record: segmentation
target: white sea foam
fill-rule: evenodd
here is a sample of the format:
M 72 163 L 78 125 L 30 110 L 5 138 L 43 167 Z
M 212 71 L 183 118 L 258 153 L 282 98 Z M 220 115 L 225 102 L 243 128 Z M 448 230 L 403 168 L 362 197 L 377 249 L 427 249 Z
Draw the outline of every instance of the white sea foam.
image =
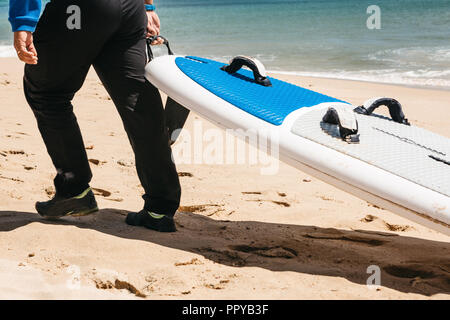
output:
M 404 66 L 408 65 L 411 66 L 427 65 L 432 64 L 441 65 L 443 61 L 450 63 L 450 46 L 440 46 L 438 47 L 413 47 L 390 49 L 386 49 L 375 52 L 368 55 L 368 59 L 374 61 L 380 61 L 394 64 Z
M 383 83 L 404 85 L 413 86 L 417 86 L 436 87 L 444 89 L 450 89 L 450 79 L 443 79 L 438 76 L 446 76 L 450 75 L 450 69 L 438 72 L 440 71 L 424 71 L 420 70 L 416 71 L 406 71 L 402 72 L 391 70 L 372 70 L 356 72 L 343 71 L 325 72 L 314 72 L 292 71 L 282 71 L 278 70 L 268 71 L 274 73 L 292 75 L 316 77 L 340 79 Z
M 0 58 L 12 57 L 16 57 L 16 53 L 14 47 L 10 45 L 0 45 Z

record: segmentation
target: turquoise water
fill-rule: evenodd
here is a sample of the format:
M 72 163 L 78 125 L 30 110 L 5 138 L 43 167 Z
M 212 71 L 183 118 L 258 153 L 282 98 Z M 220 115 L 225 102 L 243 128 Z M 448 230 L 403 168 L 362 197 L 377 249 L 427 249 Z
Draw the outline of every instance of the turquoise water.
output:
M 220 0 L 155 0 L 162 23 L 162 32 L 171 42 L 174 51 L 179 54 L 197 55 L 225 61 L 237 54 L 251 55 L 260 59 L 269 70 L 296 74 L 322 76 L 413 85 L 437 86 L 450 89 L 450 0 L 295 0 Z M 0 0 L 0 56 L 10 55 L 11 36 L 7 16 L 7 1 Z M 365 24 L 369 16 L 366 12 L 367 7 L 374 4 L 381 8 L 381 30 L 369 30 Z

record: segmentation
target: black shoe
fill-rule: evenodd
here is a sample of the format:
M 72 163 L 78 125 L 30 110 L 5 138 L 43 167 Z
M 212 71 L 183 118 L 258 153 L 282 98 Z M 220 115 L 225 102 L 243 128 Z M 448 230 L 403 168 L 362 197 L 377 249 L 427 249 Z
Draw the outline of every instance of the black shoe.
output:
M 83 193 L 78 196 L 70 198 L 63 198 L 56 196 L 52 199 L 48 201 L 44 202 L 37 202 L 35 206 L 38 213 L 43 217 L 51 219 L 56 219 L 65 216 L 82 216 L 90 214 L 99 210 L 93 193 L 90 187 L 83 192 Z
M 163 215 L 159 215 L 148 211 L 144 209 L 137 213 L 132 212 L 127 215 L 126 219 L 126 223 L 133 226 L 143 226 L 147 228 L 161 232 L 176 232 L 176 227 L 173 218 Z

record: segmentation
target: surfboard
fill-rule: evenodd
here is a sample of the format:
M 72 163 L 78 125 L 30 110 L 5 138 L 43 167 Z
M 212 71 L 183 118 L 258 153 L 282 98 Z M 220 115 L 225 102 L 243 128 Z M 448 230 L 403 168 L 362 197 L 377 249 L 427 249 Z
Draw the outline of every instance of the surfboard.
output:
M 371 108 L 356 108 L 348 102 L 267 76 L 262 65 L 255 59 L 244 65 L 241 57 L 235 58 L 229 65 L 205 58 L 190 56 L 164 56 L 153 59 L 146 67 L 146 78 L 175 101 L 204 118 L 223 128 L 247 130 L 252 129 L 273 132 L 279 149 L 280 160 L 362 199 L 437 231 L 450 236 L 450 139 L 409 124 L 402 113 L 392 114 L 395 120 L 366 111 Z M 325 115 L 337 110 L 337 114 L 348 115 L 354 118 L 334 122 L 326 121 Z M 348 131 L 348 136 L 342 136 L 344 123 L 353 120 L 357 127 Z M 366 107 L 374 104 L 375 98 Z

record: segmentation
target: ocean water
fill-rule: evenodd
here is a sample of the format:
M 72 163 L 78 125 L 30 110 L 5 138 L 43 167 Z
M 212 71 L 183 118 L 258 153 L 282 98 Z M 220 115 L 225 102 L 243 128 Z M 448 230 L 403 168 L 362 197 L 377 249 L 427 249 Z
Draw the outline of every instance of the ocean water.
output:
M 285 73 L 423 86 L 429 86 L 450 89 L 450 0 L 226 0 L 154 0 L 162 23 L 161 33 L 168 38 L 175 53 L 197 55 L 224 61 L 238 54 L 254 56 L 263 62 L 268 70 Z M 14 55 L 11 45 L 11 33 L 7 18 L 8 0 L 0 0 L 0 57 Z M 365 23 L 370 15 L 366 12 L 369 5 L 378 5 L 381 11 L 381 29 L 370 30 Z

